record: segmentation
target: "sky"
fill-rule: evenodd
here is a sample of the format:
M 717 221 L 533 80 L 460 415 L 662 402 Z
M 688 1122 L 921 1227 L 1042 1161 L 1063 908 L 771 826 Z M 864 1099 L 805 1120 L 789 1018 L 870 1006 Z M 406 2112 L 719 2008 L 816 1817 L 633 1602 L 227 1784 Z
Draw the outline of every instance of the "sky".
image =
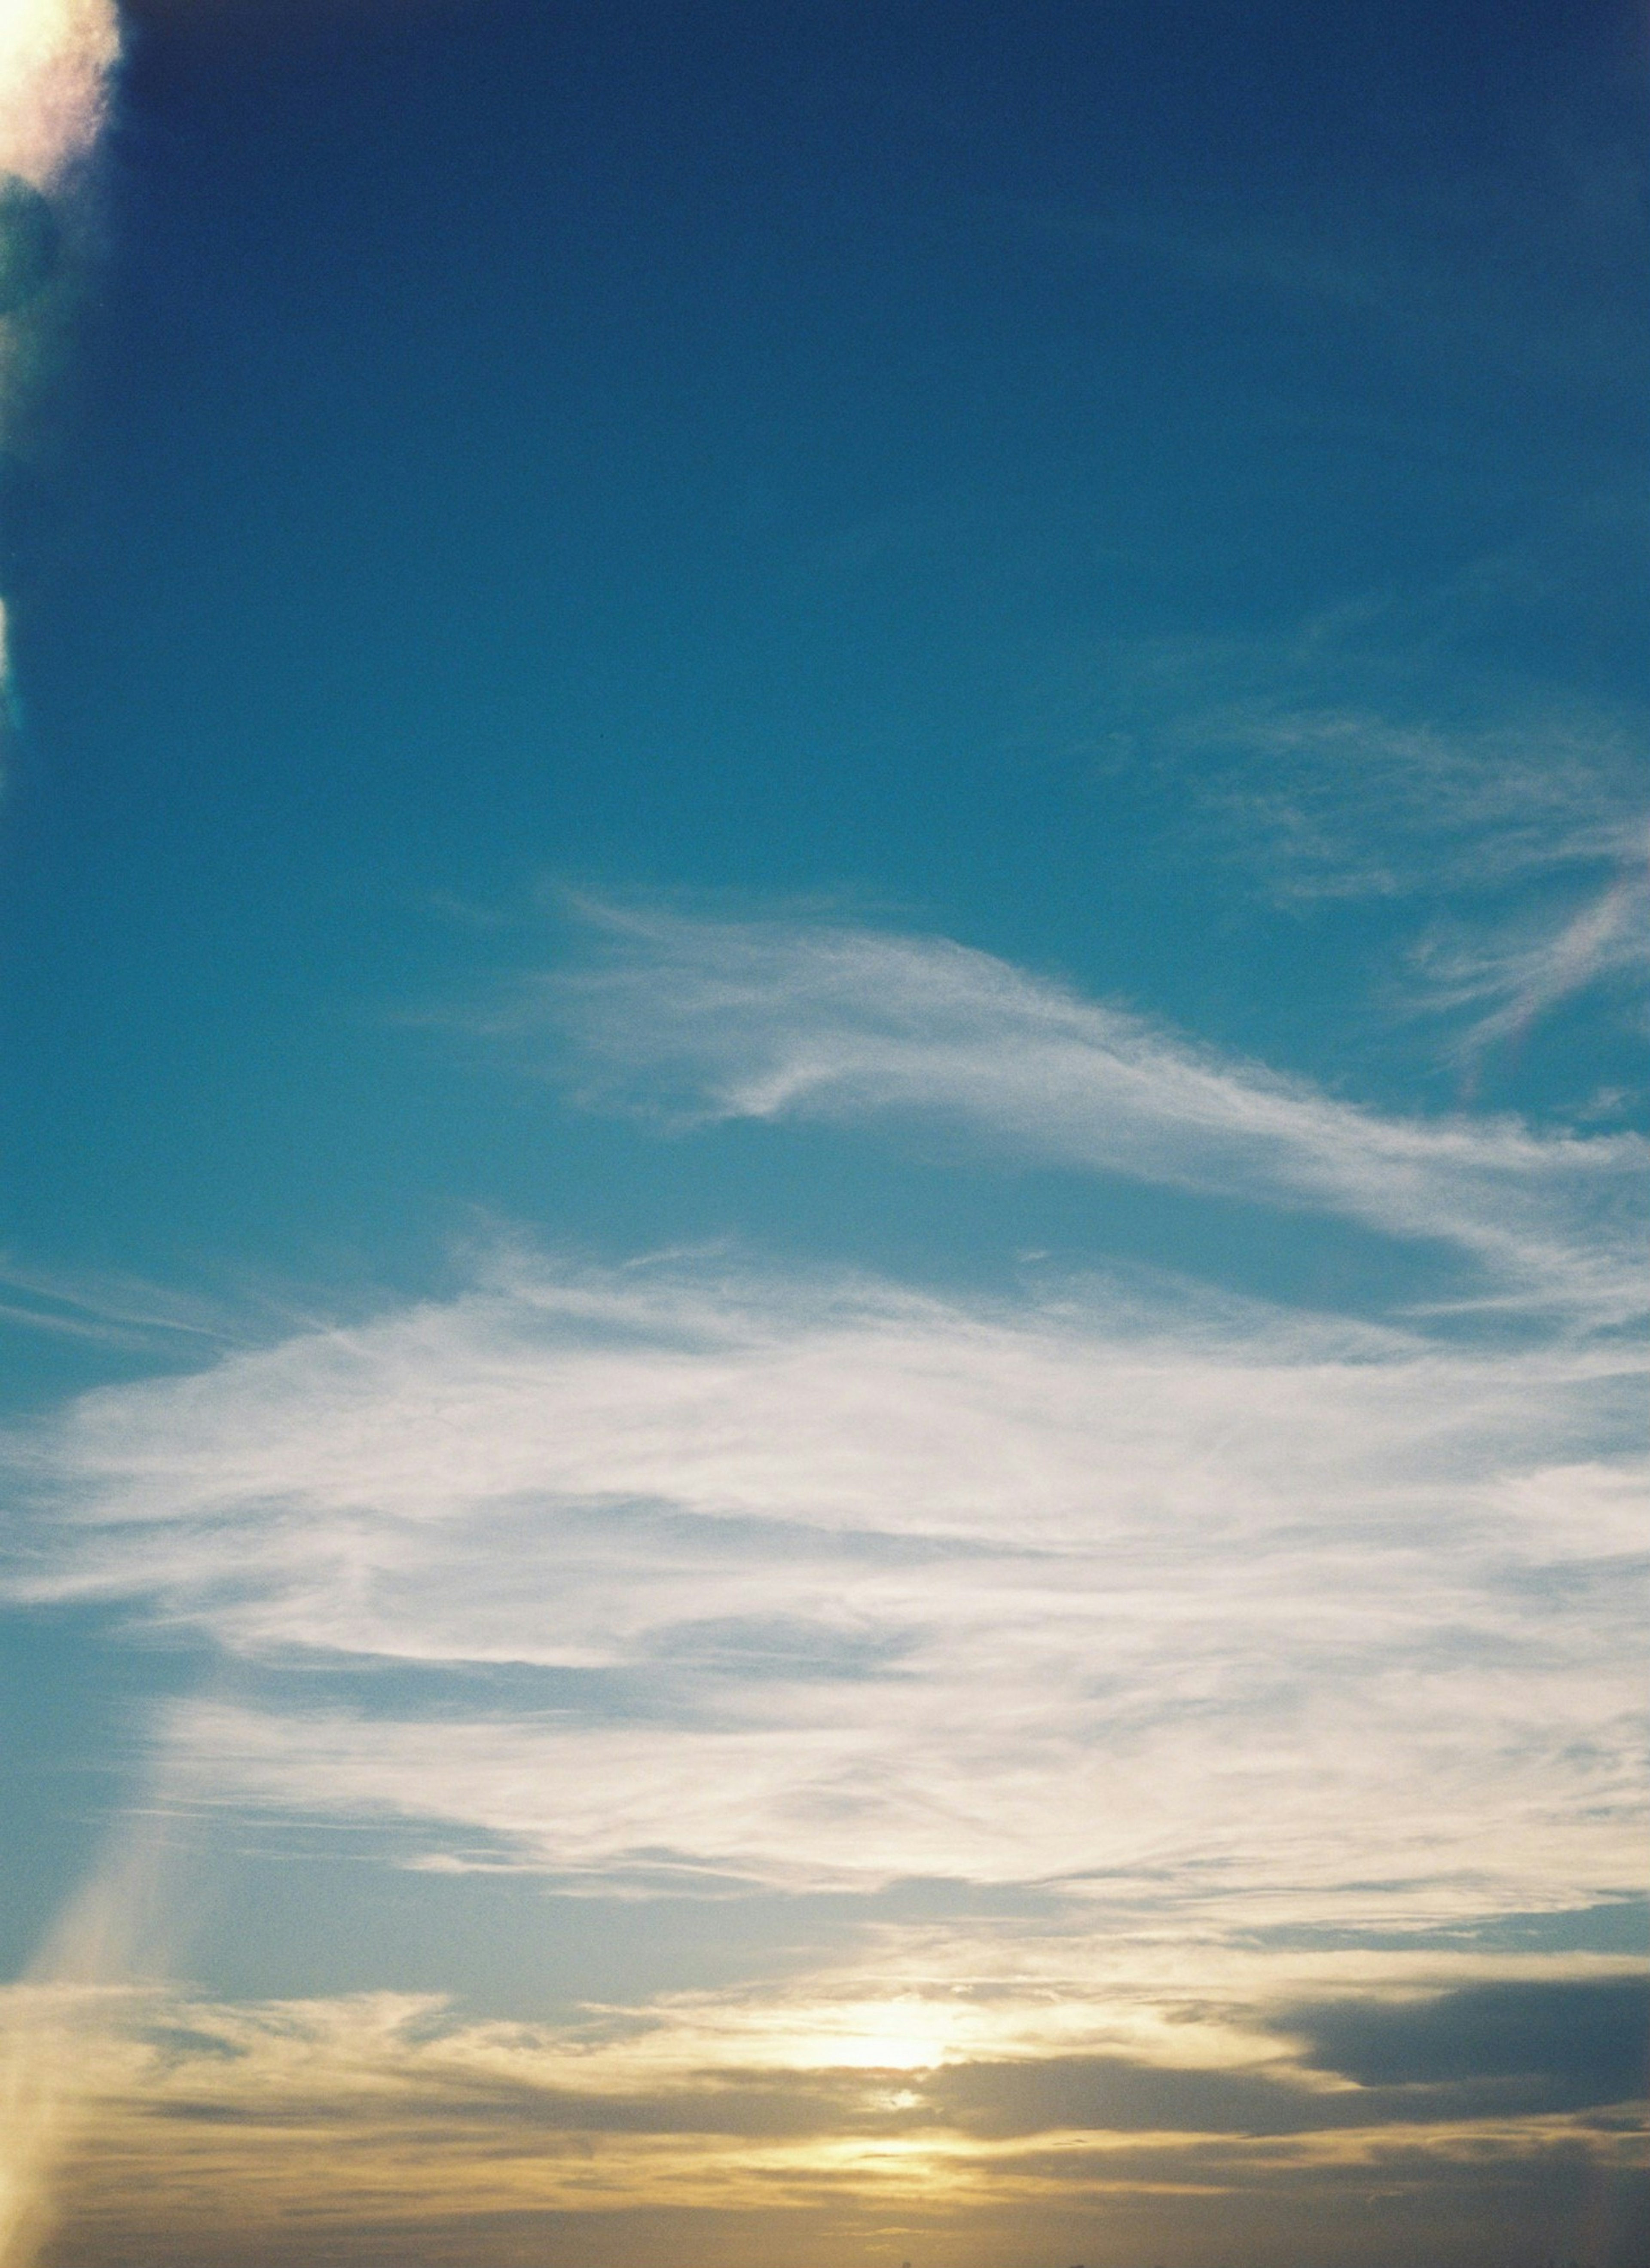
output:
M 1618 0 L 0 0 L 0 2264 L 31 2268 L 1645 2268 L 1647 1892 L 1644 1664 L 1650 708 L 1645 642 L 1646 26 Z

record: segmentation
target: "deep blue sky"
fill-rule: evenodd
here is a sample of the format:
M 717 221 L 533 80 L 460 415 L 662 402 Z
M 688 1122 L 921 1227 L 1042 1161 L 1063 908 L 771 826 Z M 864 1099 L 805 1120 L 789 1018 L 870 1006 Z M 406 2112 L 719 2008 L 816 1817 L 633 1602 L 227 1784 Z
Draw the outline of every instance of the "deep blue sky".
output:
M 1424 622 L 1374 635 L 1404 711 L 1643 697 L 1618 485 L 1641 419 L 1619 350 L 1634 315 L 1624 202 L 1636 92 L 1630 21 L 1609 9 L 556 9 L 490 7 L 138 12 L 105 188 L 107 251 L 54 461 L 31 474 L 12 518 L 26 738 L 15 763 L 7 855 L 13 1089 L 8 1242 L 41 1265 L 329 1267 L 343 1245 L 394 1269 L 455 1195 L 577 1234 L 593 1196 L 572 1138 L 564 1194 L 546 1167 L 568 1139 L 503 1080 L 485 1093 L 392 1021 L 504 954 L 541 884 L 842 894 L 1134 1002 L 1211 1038 L 1335 1079 L 1359 1041 L 1322 1014 L 1321 976 L 1367 987 L 1389 927 L 1385 905 L 1334 904 L 1308 923 L 1175 836 L 1186 794 L 1137 753 L 1163 720 L 1127 681 L 1127 652 L 1156 640 L 1286 644 L 1337 608 L 1411 606 Z M 1364 1042 L 1360 1084 L 1382 1098 L 1440 1100 L 1425 1067 Z M 1544 1101 L 1542 1050 L 1496 1078 L 1497 1099 Z M 1507 558 L 1503 588 L 1451 608 L 1447 586 Z

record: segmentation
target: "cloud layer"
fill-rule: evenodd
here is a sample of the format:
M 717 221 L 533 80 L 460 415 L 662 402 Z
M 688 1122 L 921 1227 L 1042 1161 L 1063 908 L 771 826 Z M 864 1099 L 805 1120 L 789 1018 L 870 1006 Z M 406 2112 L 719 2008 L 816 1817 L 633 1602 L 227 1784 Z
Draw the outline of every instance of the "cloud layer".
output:
M 868 1285 L 777 1284 L 670 1267 L 593 1276 L 521 1262 L 467 1297 L 233 1359 L 201 1375 L 92 1395 L 24 1453 L 48 1504 L 13 1595 L 143 1597 L 250 1659 L 324 1651 L 350 1663 L 528 1664 L 561 1678 L 489 1718 L 280 1710 L 226 1697 L 183 1708 L 171 1738 L 207 1796 L 279 1808 L 421 1818 L 497 1837 L 551 1870 L 706 1874 L 796 1887 L 936 1874 L 991 1881 L 1151 1875 L 1163 1894 L 1317 1900 L 1353 1881 L 1432 1882 L 1440 1905 L 1562 1903 L 1577 1885 L 1630 1882 L 1637 1664 L 1624 1580 L 1634 1558 L 1635 1373 L 1607 1349 L 1478 1357 L 1374 1331 L 1189 1305 L 1153 1314 L 1099 1290 L 1045 1308 L 976 1309 Z
M 1609 1995 L 1626 1956 L 1522 1950 L 1493 1926 L 1627 1896 L 1642 1877 L 1643 1363 L 1617 1326 L 1638 1292 L 1619 1226 L 1643 1153 L 1624 1140 L 1543 1139 L 1510 1123 L 1403 1123 L 1191 1048 L 1129 1016 L 947 942 L 785 924 L 707 925 L 649 916 L 620 920 L 605 964 L 519 994 L 505 1020 L 540 1045 L 550 1015 L 575 1024 L 601 1091 L 658 1099 L 669 1123 L 814 1112 L 948 1120 L 1030 1154 L 1431 1241 L 1477 1271 L 1474 1308 L 1359 1324 L 1132 1278 L 986 1299 L 701 1255 L 602 1268 L 505 1248 L 460 1293 L 225 1355 L 199 1372 L 92 1392 L 7 1445 L 26 1515 L 4 1576 L 14 1602 L 107 1601 L 215 1642 L 221 1674 L 157 1719 L 156 1815 L 291 1834 L 346 1827 L 365 1858 L 444 1874 L 510 1869 L 586 1899 L 831 1897 L 858 1908 L 785 1973 L 588 2010 L 560 2029 L 486 2029 L 431 2002 L 348 1999 L 254 2013 L 166 2002 L 175 2050 L 104 2028 L 105 2160 L 136 2196 L 152 2177 L 145 2117 L 173 2120 L 173 2237 L 188 2228 L 190 2182 L 307 2183 L 358 2228 L 415 2211 L 726 2210 L 953 2192 L 980 2204 L 1199 2188 L 1199 2135 L 1221 2134 L 1222 2182 L 1408 2150 L 1609 2157 L 1595 2115 L 1631 2058 L 1615 2001 L 1591 2027 L 1610 2086 L 1556 2057 L 1550 1988 Z M 317 2172 L 303 2135 L 357 2124 L 354 2185 Z M 1470 2070 L 1439 2058 L 1444 2037 L 1479 2042 Z M 899 1922 L 873 1905 L 895 1885 L 915 1901 Z
M 1244 2068 L 1155 2067 L 1119 2056 L 953 2063 L 928 2072 L 653 2067 L 622 2048 L 577 2052 L 534 2026 L 454 2022 L 438 2006 L 399 1995 L 235 2008 L 151 1995 L 135 1997 L 126 2034 L 91 2044 L 91 2074 L 103 2104 L 101 2148 L 82 2177 L 81 2242 L 140 2260 L 220 2241 L 225 2197 L 237 2198 L 238 2257 L 260 2259 L 326 2247 L 338 2257 L 513 2260 L 524 2220 L 536 2257 L 613 2257 L 639 2212 L 667 2214 L 672 2257 L 755 2257 L 776 2250 L 808 2262 L 915 2229 L 969 2261 L 1001 2257 L 1004 2221 L 1047 2249 L 1066 2214 L 1083 2213 L 1127 2259 L 1145 2232 L 1192 2250 L 1239 2228 L 1293 2253 L 1352 2189 L 1372 2200 L 1363 2225 L 1390 2248 L 1422 2231 L 1447 2244 L 1455 2216 L 1513 2206 L 1526 2233 L 1573 2228 L 1578 2191 L 1631 2208 L 1634 2138 L 1597 2086 L 1538 2061 L 1510 2080 L 1488 2061 L 1436 2083 L 1359 2085 L 1336 2068 L 1283 2058 Z M 1602 1986 L 1617 2028 L 1643 2048 L 1643 1988 Z M 1409 2029 L 1449 2029 L 1462 1996 L 1433 1998 Z M 1381 2013 L 1361 2005 L 1340 2012 L 1344 2036 L 1381 2031 Z M 1501 2035 L 1519 2016 L 1487 1995 Z M 1573 2005 L 1543 2010 L 1536 2027 L 1574 2015 Z

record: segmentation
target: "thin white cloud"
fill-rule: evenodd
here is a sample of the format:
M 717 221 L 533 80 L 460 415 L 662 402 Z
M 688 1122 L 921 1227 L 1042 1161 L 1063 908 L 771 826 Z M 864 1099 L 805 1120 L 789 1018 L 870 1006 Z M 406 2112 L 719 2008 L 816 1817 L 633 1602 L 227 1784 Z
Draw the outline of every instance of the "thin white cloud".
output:
M 1042 737 L 1109 774 L 1130 774 L 1174 798 L 1173 835 L 1200 858 L 1204 880 L 1237 867 L 1264 898 L 1299 915 L 1334 904 L 1385 901 L 1391 913 L 1381 1013 L 1449 1019 L 1443 1052 L 1470 1062 L 1581 994 L 1617 1028 L 1624 992 L 1644 993 L 1643 917 L 1637 909 L 1650 863 L 1650 733 L 1642 709 L 1528 677 L 1484 674 L 1485 644 L 1517 656 L 1533 609 L 1557 606 L 1589 619 L 1622 581 L 1620 499 L 1609 495 L 1582 501 L 1533 538 L 1472 561 L 1426 587 L 1368 593 L 1267 637 L 1182 637 L 1108 641 L 1049 660 L 1035 697 Z
M 1580 697 L 1560 685 L 1485 681 L 1457 649 L 1484 636 L 1486 612 L 1506 637 L 1514 636 L 1524 582 L 1551 569 L 1546 555 L 1481 559 L 1436 585 L 1343 603 L 1269 638 L 1179 637 L 1106 642 L 1057 668 L 1041 696 L 1050 727 L 1102 756 L 1148 761 L 1206 822 L 1198 846 L 1207 855 L 1249 863 L 1270 895 L 1296 905 L 1316 899 L 1496 894 L 1550 877 L 1643 865 L 1650 830 L 1650 739 L 1643 711 Z M 1093 737 L 1102 718 L 1114 733 Z
M 1541 1017 L 1577 995 L 1606 984 L 1631 988 L 1642 1008 L 1646 982 L 1650 976 L 1650 869 L 1624 873 L 1577 907 L 1539 924 L 1524 920 L 1497 933 L 1433 938 L 1415 956 L 1424 1005 L 1431 1012 L 1463 1019 L 1456 1051 L 1470 1063 L 1496 1045 L 1521 1038 Z
M 1144 1314 L 1100 1292 L 1056 1307 L 996 1311 L 861 1287 L 754 1285 L 702 1269 L 574 1275 L 521 1264 L 468 1297 L 227 1360 L 203 1375 L 91 1395 L 20 1453 L 50 1501 L 11 1579 L 14 1597 L 125 1596 L 209 1630 L 247 1661 L 533 1666 L 558 1675 L 460 1719 L 437 1687 L 394 1713 L 295 1705 L 281 1685 L 182 1705 L 171 1722 L 172 1785 L 206 1804 L 418 1822 L 460 1858 L 482 1836 L 547 1870 L 582 1879 L 863 1888 L 905 1876 L 1150 1882 L 1163 1913 L 1214 1896 L 1232 1917 L 1314 1912 L 1351 1882 L 1426 1883 L 1435 1911 L 1548 1904 L 1637 1878 L 1636 1379 L 1602 1352 L 1479 1358 L 1389 1335 L 1196 1307 Z
M 129 1347 L 158 1353 L 175 1352 L 180 1340 L 193 1339 L 208 1344 L 192 1351 L 202 1354 L 210 1347 L 226 1348 L 243 1336 L 225 1307 L 139 1279 L 107 1273 L 69 1272 L 26 1267 L 0 1253 L 0 1320 L 26 1329 L 73 1337 L 113 1347 Z
M 586 974 L 529 981 L 493 1023 L 500 1030 L 571 1021 L 589 1056 L 650 1101 L 662 1092 L 703 1118 L 854 1118 L 900 1113 L 961 1123 L 1034 1157 L 1269 1205 L 1338 1214 L 1397 1237 L 1439 1241 L 1478 1263 L 1483 1297 L 1553 1304 L 1608 1322 L 1638 1311 L 1645 1295 L 1632 1210 L 1650 1146 L 1632 1138 L 1536 1137 L 1508 1118 L 1403 1119 L 1359 1108 L 1257 1066 L 1197 1049 L 1134 1016 L 947 940 L 785 921 L 714 924 L 650 912 L 607 912 L 608 959 Z
M 1449 724 L 1395 716 L 1356 703 L 1284 699 L 1275 694 L 1223 700 L 1175 722 L 1168 735 L 1184 755 L 1209 764 L 1201 790 L 1223 826 L 1262 859 L 1270 889 L 1285 900 L 1404 895 L 1444 891 L 1485 895 L 1554 874 L 1644 864 L 1646 843 L 1646 757 L 1642 734 L 1622 721 L 1539 706 L 1509 720 Z
M 1481 561 L 1433 590 L 1341 607 L 1271 642 L 1179 638 L 1106 646 L 1053 701 L 1053 723 L 1108 765 L 1143 762 L 1175 791 L 1185 827 L 1205 858 L 1247 866 L 1267 897 L 1297 911 L 1335 902 L 1387 900 L 1398 910 L 1426 907 L 1432 928 L 1408 953 L 1406 981 L 1389 992 L 1387 1006 L 1455 1021 L 1448 1051 L 1470 1062 L 1577 995 L 1591 992 L 1611 1012 L 1630 986 L 1642 998 L 1647 953 L 1642 900 L 1650 864 L 1650 742 L 1642 714 L 1578 700 L 1550 688 L 1479 684 L 1452 649 L 1486 609 L 1503 612 L 1539 566 L 1515 554 Z M 1109 715 L 1117 729 L 1095 738 L 1091 721 Z
M 1283 900 L 1441 897 L 1457 909 L 1447 926 L 1425 938 L 1411 956 L 1412 1007 L 1458 1021 L 1455 1051 L 1468 1061 L 1527 1030 L 1565 1001 L 1606 986 L 1643 994 L 1650 961 L 1650 777 L 1643 732 L 1622 721 L 1538 709 L 1515 720 L 1471 727 L 1403 722 L 1359 708 L 1299 707 L 1246 698 L 1180 725 L 1176 736 L 1186 753 L 1217 763 L 1203 791 L 1223 827 L 1257 856 L 1273 895 Z

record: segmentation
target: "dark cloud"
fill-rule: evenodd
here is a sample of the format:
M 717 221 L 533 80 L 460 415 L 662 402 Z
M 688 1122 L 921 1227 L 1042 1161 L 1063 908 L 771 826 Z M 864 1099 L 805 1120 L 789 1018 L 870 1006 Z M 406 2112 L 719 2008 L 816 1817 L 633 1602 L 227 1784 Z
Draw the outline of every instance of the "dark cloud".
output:
M 1545 2080 L 1568 2106 L 1621 2101 L 1645 2093 L 1650 2058 L 1650 1980 L 1622 1978 L 1577 1982 L 1514 1982 L 1471 1986 L 1419 2001 L 1391 2002 L 1350 1999 L 1294 2008 L 1280 2027 L 1302 2041 L 1312 2063 L 1368 2087 L 1425 2088 L 1484 2080 Z
M 998 2137 L 1052 2132 L 1160 2132 L 1253 2136 L 1575 2111 L 1624 2102 L 1645 2093 L 1650 2040 L 1650 1983 L 1624 1977 L 1602 1981 L 1491 1984 L 1397 2004 L 1362 1997 L 1293 2008 L 1279 2028 L 1301 2043 L 1311 2071 L 1278 2073 L 1215 2071 L 1146 2066 L 1112 2057 L 1071 2057 L 964 2065 L 932 2073 L 921 2083 L 925 2115 L 974 2133 Z
M 383 2102 L 363 2096 L 308 2097 L 237 2105 L 202 2097 L 174 2097 L 141 2106 L 143 2117 L 186 2124 L 239 2125 L 269 2133 L 284 2128 L 308 2132 L 320 2111 L 330 2131 L 380 2134 L 387 2128 L 421 2136 L 423 2145 L 475 2148 L 478 2129 L 518 2146 L 525 2132 L 541 2148 L 549 2139 L 607 2135 L 695 2135 L 762 2140 L 797 2139 L 864 2127 L 864 2089 L 858 2079 L 834 2086 L 829 2076 L 792 2086 L 740 2082 L 720 2075 L 701 2085 L 647 2094 L 600 2093 L 492 2082 L 438 2086 L 395 2102 L 387 2112 Z
M 928 2117 L 981 2136 L 998 2137 L 1051 2132 L 1294 2132 L 1327 2123 L 1323 2111 L 1334 2099 L 1314 2095 L 1305 2088 L 1258 2074 L 1145 2066 L 1119 2058 L 1074 2056 L 962 2065 L 932 2073 L 921 2086 Z
M 645 2091 L 586 2091 L 444 2070 L 388 2110 L 376 2096 L 328 2100 L 325 2117 L 339 2128 L 391 2125 L 449 2139 L 478 2127 L 542 2137 L 695 2134 L 765 2139 L 947 2131 L 992 2140 L 1064 2134 L 1182 2136 L 1179 2151 L 1226 2153 L 1254 2141 L 1386 2127 L 1447 2126 L 1478 2119 L 1573 2112 L 1624 2101 L 1643 2088 L 1647 1990 L 1632 1979 L 1601 1983 L 1486 1985 L 1401 2006 L 1354 1999 L 1293 2011 L 1290 2029 L 1309 2047 L 1317 2068 L 1234 2071 L 1151 2066 L 1109 2055 L 976 2061 L 926 2071 L 700 2072 L 686 2085 Z M 172 2098 L 150 2113 L 172 2121 L 311 2126 L 317 2102 L 305 2095 L 231 2109 L 201 2097 Z M 1064 2151 L 1057 2161 L 1062 2179 L 1085 2178 L 1082 2161 Z
M 1217 2071 L 1138 2065 L 1121 2058 L 1072 2057 L 957 2066 L 932 2074 L 922 2085 L 922 2108 L 911 2123 L 948 2125 L 982 2138 L 1001 2139 L 1054 2132 L 1160 2132 L 1232 2139 L 1282 2138 L 1329 2131 L 1459 2122 L 1485 2117 L 1525 2116 L 1574 2109 L 1605 2098 L 1543 2074 L 1482 2078 L 1462 2083 L 1406 2086 L 1328 2085 L 1307 2074 Z

